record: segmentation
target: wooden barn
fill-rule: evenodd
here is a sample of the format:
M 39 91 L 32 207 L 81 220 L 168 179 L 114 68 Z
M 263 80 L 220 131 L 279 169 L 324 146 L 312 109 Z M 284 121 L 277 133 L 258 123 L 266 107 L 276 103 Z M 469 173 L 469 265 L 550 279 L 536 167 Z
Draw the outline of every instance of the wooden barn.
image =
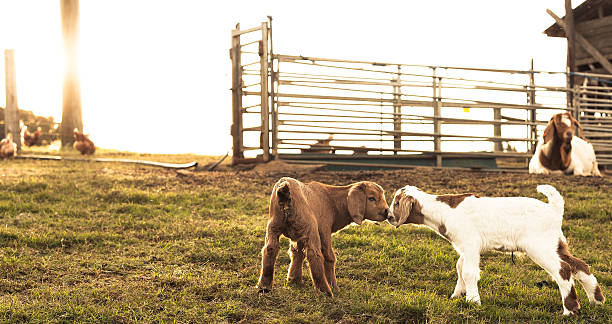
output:
M 568 41 L 567 61 L 568 81 L 568 88 L 574 90 L 569 92 L 568 103 L 583 126 L 585 135 L 593 144 L 600 163 L 608 165 L 612 162 L 612 65 L 610 61 L 612 57 L 612 0 L 587 0 L 578 6 L 572 9 L 570 0 L 565 0 L 566 17 L 560 18 L 548 9 L 549 14 L 556 22 L 543 32 L 550 37 L 565 37 Z
M 612 74 L 612 65 L 610 61 L 612 58 L 612 0 L 587 0 L 571 11 L 573 18 L 573 29 L 569 21 L 571 17 L 563 17 L 564 27 L 557 23 L 552 25 L 543 32 L 548 36 L 553 37 L 568 37 L 568 33 L 573 32 L 573 40 L 569 40 L 575 44 L 568 44 L 568 56 L 573 51 L 573 58 L 568 59 L 568 69 L 571 71 L 604 74 Z M 575 63 L 575 70 L 571 67 Z

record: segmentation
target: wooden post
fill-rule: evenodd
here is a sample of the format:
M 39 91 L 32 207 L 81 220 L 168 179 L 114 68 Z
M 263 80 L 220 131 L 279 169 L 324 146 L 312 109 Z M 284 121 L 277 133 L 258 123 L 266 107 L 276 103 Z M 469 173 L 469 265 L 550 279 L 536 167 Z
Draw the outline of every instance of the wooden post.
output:
M 571 112 L 576 120 L 580 121 L 580 93 L 581 93 L 579 84 L 575 84 L 573 90 L 572 88 L 574 94 L 572 102 L 572 108 L 573 108 Z
M 269 58 L 270 80 L 270 90 L 271 116 L 272 120 L 271 122 L 272 144 L 271 142 L 272 150 L 272 159 L 276 159 L 278 152 L 278 108 L 275 95 L 276 77 L 274 70 L 274 56 L 273 52 L 272 29 L 272 17 L 268 15 L 269 29 L 268 27 L 269 43 L 269 48 L 270 54 Z
M 240 159 L 244 158 L 243 149 L 242 105 L 242 77 L 241 58 L 240 35 L 238 34 L 234 36 L 232 32 L 232 46 L 230 54 L 232 61 L 232 119 L 231 134 L 233 138 L 233 150 L 232 163 L 236 164 Z M 235 31 L 240 31 L 240 24 L 237 22 Z
M 4 138 L 9 133 L 13 135 L 13 140 L 17 146 L 17 151 L 20 152 L 21 148 L 21 141 L 19 120 L 18 107 L 16 83 L 16 74 L 14 54 L 14 50 L 7 50 L 5 52 L 5 80 L 6 96 L 5 119 L 5 127 Z
M 261 147 L 263 151 L 263 162 L 270 160 L 269 126 L 269 119 L 270 113 L 269 108 L 268 75 L 268 31 L 267 22 L 263 22 L 261 27 L 262 31 L 262 39 L 260 45 L 260 69 L 261 85 L 260 89 L 261 105 Z
M 401 82 L 400 78 L 401 76 L 400 69 L 400 65 L 398 65 L 398 71 L 397 78 L 391 80 L 393 87 L 393 108 L 394 106 L 393 115 L 394 137 L 394 154 L 398 155 L 398 150 L 401 150 L 401 145 L 402 139 L 400 134 L 402 130 L 401 127 Z
M 536 116 L 536 94 L 535 87 L 534 66 L 534 62 L 531 58 L 531 63 L 529 77 L 529 89 L 527 94 L 528 96 L 527 104 L 530 106 L 529 113 L 529 121 L 534 124 L 537 121 Z M 533 124 L 529 126 L 530 130 L 529 134 L 528 139 L 534 140 L 537 139 L 537 125 Z M 531 153 L 535 153 L 535 146 L 536 148 L 535 142 L 531 141 L 528 144 Z
M 442 167 L 441 144 L 441 123 L 440 119 L 441 115 L 441 91 L 438 77 L 436 75 L 436 69 L 437 68 L 433 67 L 433 101 L 434 117 L 433 121 L 434 131 L 434 154 L 436 158 L 436 167 Z
M 60 4 L 62 21 L 62 30 L 64 43 L 65 57 L 65 71 L 63 89 L 63 103 L 61 127 L 60 131 L 62 146 L 71 146 L 74 141 L 73 131 L 75 128 L 81 131 L 83 130 L 81 100 L 79 80 L 79 61 L 78 54 L 79 32 L 79 0 L 61 0 Z
M 503 152 L 503 146 L 500 137 L 501 139 L 501 118 L 502 120 L 501 108 L 493 108 L 494 130 L 494 136 L 497 137 L 494 141 L 494 152 Z
M 568 82 L 568 89 L 574 89 L 575 82 L 574 81 L 575 78 L 574 73 L 576 72 L 575 49 L 575 36 L 574 19 L 572 7 L 571 0 L 565 0 L 565 12 L 566 10 L 565 22 L 566 26 L 565 31 L 567 39 L 567 66 L 569 73 L 567 78 Z M 568 102 L 573 104 L 573 93 L 568 91 Z

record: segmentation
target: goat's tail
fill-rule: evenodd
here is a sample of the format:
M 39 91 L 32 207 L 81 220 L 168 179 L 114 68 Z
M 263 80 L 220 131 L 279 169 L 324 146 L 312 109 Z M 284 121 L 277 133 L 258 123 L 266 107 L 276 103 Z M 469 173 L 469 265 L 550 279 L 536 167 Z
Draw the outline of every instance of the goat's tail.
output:
M 276 191 L 279 201 L 280 202 L 288 202 L 290 199 L 290 185 L 288 181 L 283 181 L 279 183 L 278 184 Z
M 561 215 L 563 215 L 564 207 L 564 199 L 560 194 L 553 186 L 549 185 L 538 185 L 536 189 L 539 192 L 545 195 L 548 199 L 550 205 Z
M 286 219 L 290 218 L 293 215 L 291 207 L 290 183 L 288 179 L 281 179 L 276 183 L 275 188 L 276 195 L 278 199 L 278 206 L 282 215 Z M 272 209 L 272 204 L 271 207 Z

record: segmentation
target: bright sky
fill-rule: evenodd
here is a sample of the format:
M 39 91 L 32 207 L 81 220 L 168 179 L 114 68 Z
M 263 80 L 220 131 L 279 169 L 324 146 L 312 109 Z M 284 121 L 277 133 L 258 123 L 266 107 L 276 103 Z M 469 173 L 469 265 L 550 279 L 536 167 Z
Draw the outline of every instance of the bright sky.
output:
M 273 16 L 274 52 L 283 54 L 416 64 L 518 69 L 529 69 L 530 58 L 534 58 L 536 70 L 564 71 L 566 59 L 566 39 L 547 37 L 542 33 L 554 20 L 544 11 L 548 8 L 560 16 L 564 15 L 564 0 L 537 1 L 529 0 L 499 1 L 482 0 L 378 1 L 219 1 L 212 5 L 210 1 L 192 0 L 80 0 L 81 27 L 80 32 L 81 81 L 84 128 L 98 147 L 139 152 L 221 154 L 231 150 L 231 63 L 229 58 L 230 32 L 238 21 L 243 29 L 259 25 L 269 15 Z M 19 108 L 60 120 L 63 66 L 59 0 L 0 0 L 0 49 L 15 49 Z M 0 80 L 0 106 L 4 106 L 4 76 Z M 584 1 L 573 0 L 574 8 Z

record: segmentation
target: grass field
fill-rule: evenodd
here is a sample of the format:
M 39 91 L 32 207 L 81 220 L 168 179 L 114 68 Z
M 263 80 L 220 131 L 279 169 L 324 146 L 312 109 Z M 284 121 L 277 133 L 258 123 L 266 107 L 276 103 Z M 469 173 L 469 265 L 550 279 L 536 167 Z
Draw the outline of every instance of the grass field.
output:
M 254 288 L 258 278 L 270 189 L 280 176 L 291 176 L 304 181 L 315 180 L 338 185 L 366 179 L 378 182 L 386 189 L 389 199 L 393 190 L 410 183 L 434 193 L 474 192 L 480 195 L 502 196 L 518 195 L 544 198 L 535 191 L 536 184 L 549 183 L 557 187 L 566 200 L 564 230 L 573 253 L 589 263 L 608 300 L 612 291 L 612 185 L 610 178 L 547 177 L 522 174 L 484 173 L 423 169 L 400 171 L 343 172 L 240 172 L 230 171 L 189 173 L 128 164 L 22 160 L 13 159 L 0 162 L 0 322 L 317 322 L 361 323 L 366 322 L 580 322 L 603 323 L 612 321 L 612 307 L 609 301 L 603 306 L 590 306 L 582 288 L 577 291 L 582 307 L 579 316 L 563 319 L 561 299 L 557 288 L 537 288 L 536 282 L 550 279 L 546 273 L 527 258 L 517 258 L 513 265 L 509 254 L 485 253 L 481 261 L 482 278 L 479 285 L 483 306 L 477 307 L 460 300 L 449 300 L 456 278 L 455 264 L 457 256 L 448 243 L 429 230 L 408 226 L 395 229 L 388 224 L 352 226 L 334 236 L 333 243 L 337 256 L 338 289 L 333 299 L 315 293 L 308 278 L 303 287 L 289 286 L 284 280 L 289 263 L 287 253 L 280 253 L 276 265 L 274 290 L 262 295 Z M 136 155 L 102 152 L 101 157 L 116 156 L 169 162 L 212 161 L 213 157 Z M 289 242 L 283 237 L 280 247 L 286 251 Z

